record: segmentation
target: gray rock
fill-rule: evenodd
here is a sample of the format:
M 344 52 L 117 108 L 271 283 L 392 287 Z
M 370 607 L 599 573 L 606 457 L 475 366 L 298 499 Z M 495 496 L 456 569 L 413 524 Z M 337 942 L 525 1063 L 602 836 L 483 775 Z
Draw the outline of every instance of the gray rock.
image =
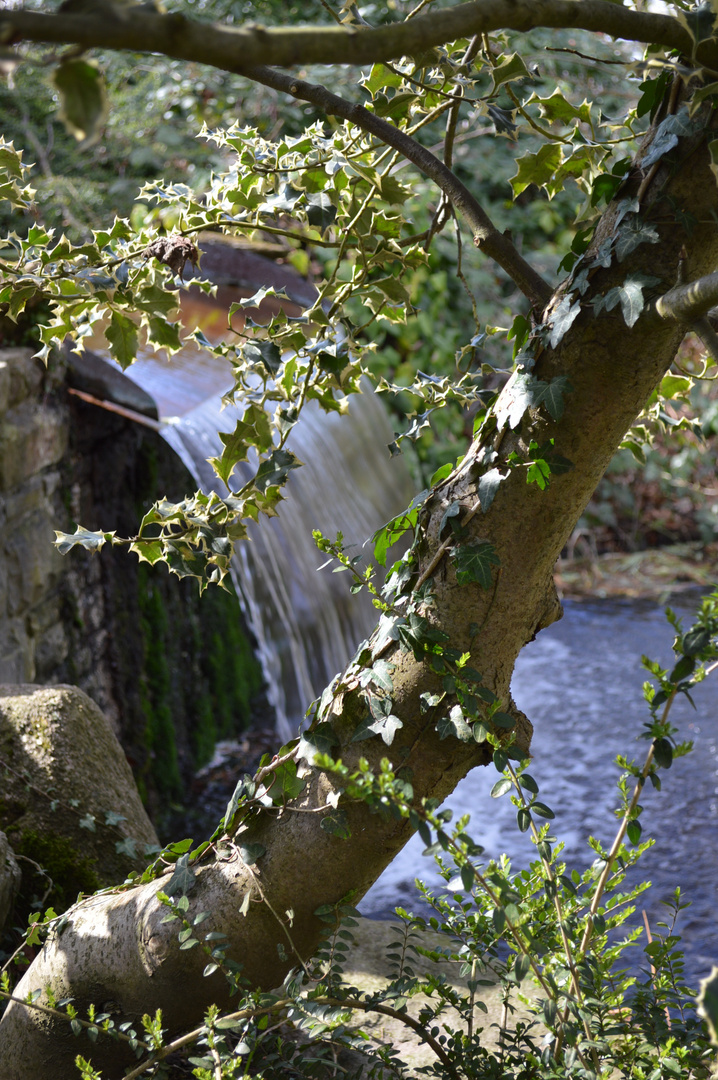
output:
M 21 872 L 5 833 L 0 832 L 0 928 L 1 930 L 11 913 L 16 894 L 19 888 L 21 879 Z
M 146 845 L 157 845 L 157 837 L 143 807 L 124 754 L 105 716 L 91 699 L 76 687 L 64 686 L 41 688 L 31 685 L 0 686 L 0 825 L 18 855 L 25 855 L 45 867 L 67 902 L 74 902 L 78 888 L 87 891 L 123 881 L 129 871 L 142 869 L 147 863 Z

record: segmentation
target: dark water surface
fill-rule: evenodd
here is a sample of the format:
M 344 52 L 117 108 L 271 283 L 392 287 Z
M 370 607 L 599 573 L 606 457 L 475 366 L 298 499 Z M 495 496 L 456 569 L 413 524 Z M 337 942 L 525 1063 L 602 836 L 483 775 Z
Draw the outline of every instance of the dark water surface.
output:
M 649 744 L 638 737 L 648 713 L 641 690 L 647 674 L 640 664 L 643 653 L 670 668 L 673 633 L 661 608 L 650 602 L 600 600 L 566 603 L 564 619 L 543 632 L 520 655 L 513 681 L 514 700 L 534 723 L 532 774 L 541 788 L 540 798 L 557 813 L 552 834 L 566 842 L 564 856 L 569 866 L 582 869 L 594 860 L 586 841 L 591 834 L 609 846 L 618 824 L 612 812 L 617 803 L 615 755 L 619 753 L 642 764 Z M 649 783 L 641 797 L 643 836 L 657 839 L 635 870 L 637 880 L 650 880 L 654 887 L 639 900 L 654 931 L 668 913 L 661 903 L 680 885 L 684 899 L 692 902 L 677 924 L 686 950 L 686 973 L 692 986 L 718 962 L 716 907 L 718 903 L 718 671 L 695 689 L 696 712 L 683 697 L 676 702 L 670 715 L 680 740 L 693 740 L 694 752 L 661 772 L 662 791 L 656 792 Z M 477 769 L 463 781 L 447 802 L 456 816 L 471 812 L 470 834 L 486 848 L 486 860 L 507 852 L 516 871 L 532 861 L 535 850 L 527 834 L 519 834 L 508 794 L 496 801 L 488 795 L 499 774 L 492 767 Z M 415 910 L 419 907 L 414 877 L 442 886 L 432 860 L 421 856 L 423 845 L 416 836 L 393 862 L 361 904 L 363 915 L 388 918 L 397 904 Z M 688 628 L 699 599 L 691 594 L 671 603 Z M 630 923 L 642 923 L 640 909 Z M 635 949 L 635 964 L 646 959 Z

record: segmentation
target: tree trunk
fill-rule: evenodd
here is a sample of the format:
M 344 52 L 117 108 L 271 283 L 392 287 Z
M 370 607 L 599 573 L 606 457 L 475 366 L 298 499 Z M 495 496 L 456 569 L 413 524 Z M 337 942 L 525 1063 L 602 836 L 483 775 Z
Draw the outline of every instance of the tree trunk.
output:
M 563 416 L 556 423 L 540 408 L 526 413 L 516 429 L 493 435 L 499 469 L 513 449 L 525 454 L 532 438 L 540 445 L 553 438 L 556 451 L 573 462 L 572 470 L 553 477 L 547 491 L 526 483 L 525 469 L 514 469 L 500 485 L 489 511 L 475 513 L 467 527 L 473 538 L 492 543 L 501 561 L 488 590 L 477 584 L 459 586 L 450 560 L 438 560 L 440 525 L 447 505 L 458 499 L 466 510 L 476 505 L 476 481 L 466 463 L 434 492 L 422 514 L 421 570 L 433 567 L 435 605 L 429 616 L 458 649 L 469 651 L 484 683 L 510 711 L 510 681 L 518 652 L 539 630 L 561 616 L 551 576 L 554 563 L 621 440 L 675 356 L 685 329 L 648 308 L 630 329 L 618 307 L 594 317 L 590 302 L 635 273 L 661 278 L 656 291 L 667 292 L 682 275 L 690 281 L 714 269 L 718 255 L 718 230 L 713 226 L 686 233 L 676 218 L 682 211 L 710 222 L 717 200 L 704 134 L 682 139 L 668 166 L 664 159 L 642 196 L 641 212 L 659 232 L 660 242 L 640 245 L 622 262 L 594 270 L 578 317 L 556 348 L 539 351 L 533 375 L 545 381 L 564 374 L 571 381 Z M 321 926 L 313 911 L 351 894 L 356 903 L 409 838 L 409 824 L 369 812 L 363 803 L 346 804 L 352 838 L 343 841 L 321 829 L 322 814 L 296 812 L 324 807 L 336 781 L 319 770 L 307 767 L 308 786 L 288 809 L 262 812 L 236 840 L 264 844 L 266 852 L 251 869 L 237 856 L 201 867 L 189 897 L 189 915 L 211 911 L 202 929 L 223 931 L 230 939 L 229 956 L 241 961 L 252 985 L 268 988 L 280 983 L 299 955 L 306 959 L 318 943 Z M 179 951 L 176 923 L 161 923 L 167 909 L 155 899 L 166 878 L 131 890 L 89 899 L 71 911 L 66 928 L 50 939 L 15 991 L 19 997 L 49 986 L 57 998 L 71 996 L 82 1017 L 89 1003 L 129 1020 L 161 1007 L 165 1029 L 172 1035 L 201 1022 L 203 1008 L 212 1003 L 229 1004 L 222 975 L 201 976 L 207 959 L 200 948 Z M 404 722 L 389 748 L 378 738 L 356 743 L 348 741 L 365 711 L 357 686 L 343 685 L 322 718 L 332 723 L 342 747 L 335 753 L 351 768 L 364 755 L 375 767 L 383 756 L 412 770 L 415 795 L 445 798 L 473 766 L 487 763 L 486 746 L 438 738 L 431 713 L 421 714 L 420 695 L 439 687 L 439 675 L 395 643 L 383 656 L 395 665 L 392 712 Z M 12 1002 L 0 1027 L 0 1080 L 70 1080 L 76 1075 L 72 1062 L 79 1051 L 109 1078 L 119 1077 L 134 1059 L 120 1046 L 101 1037 L 96 1045 L 70 1035 L 69 1025 Z M 610 205 L 598 229 L 593 248 L 614 231 L 618 203 Z M 531 735 L 530 721 L 518 713 L 517 744 L 528 752 Z M 238 912 L 248 891 L 253 895 L 246 917 Z M 481 447 L 476 443 L 469 452 L 469 463 Z M 503 400 L 513 393 L 509 382 Z

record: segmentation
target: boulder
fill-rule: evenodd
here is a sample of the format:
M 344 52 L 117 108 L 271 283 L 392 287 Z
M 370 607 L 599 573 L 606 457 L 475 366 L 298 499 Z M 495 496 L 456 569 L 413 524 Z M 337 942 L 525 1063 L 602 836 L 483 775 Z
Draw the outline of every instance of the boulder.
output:
M 88 892 L 123 881 L 130 870 L 140 870 L 150 861 L 147 851 L 157 845 L 156 833 L 144 809 L 123 751 L 102 711 L 85 693 L 73 686 L 38 687 L 33 685 L 0 686 L 0 825 L 17 855 L 23 857 L 21 907 L 41 903 L 63 908 L 74 902 L 79 892 Z M 33 862 L 46 872 L 32 871 Z M 52 884 L 48 892 L 48 874 Z

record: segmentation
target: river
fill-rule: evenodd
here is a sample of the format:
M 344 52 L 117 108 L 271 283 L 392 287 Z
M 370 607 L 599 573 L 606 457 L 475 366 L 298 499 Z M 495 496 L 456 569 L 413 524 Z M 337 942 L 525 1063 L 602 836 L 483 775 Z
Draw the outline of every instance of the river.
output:
M 552 834 L 564 841 L 567 865 L 584 869 L 595 857 L 586 842 L 591 834 L 608 846 L 615 832 L 617 799 L 615 755 L 619 753 L 643 763 L 648 743 L 639 737 L 648 714 L 641 689 L 647 674 L 640 664 L 643 653 L 669 667 L 673 634 L 661 608 L 651 601 L 566 601 L 564 619 L 539 634 L 520 654 L 513 681 L 514 700 L 534 723 L 532 774 L 541 788 L 540 798 L 557 813 Z M 655 936 L 668 911 L 662 904 L 678 886 L 691 907 L 682 912 L 677 927 L 686 948 L 686 973 L 692 986 L 718 962 L 715 909 L 718 896 L 718 673 L 695 689 L 696 712 L 683 697 L 673 706 L 672 719 L 680 740 L 693 740 L 695 750 L 661 773 L 662 789 L 659 793 L 648 784 L 641 799 L 643 838 L 656 837 L 656 843 L 643 857 L 630 880 L 649 880 L 654 887 L 639 900 Z M 516 812 L 507 795 L 495 801 L 489 793 L 498 775 L 492 767 L 475 769 L 446 801 L 456 816 L 471 813 L 470 834 L 486 848 L 486 860 L 507 852 L 516 871 L 534 859 L 533 844 L 516 827 Z M 417 836 L 401 852 L 365 898 L 360 910 L 371 918 L 389 917 L 396 905 L 419 910 L 414 877 L 443 886 L 432 860 L 422 857 L 423 845 Z M 698 598 L 692 593 L 672 603 L 689 624 Z M 630 925 L 643 922 L 639 910 Z

